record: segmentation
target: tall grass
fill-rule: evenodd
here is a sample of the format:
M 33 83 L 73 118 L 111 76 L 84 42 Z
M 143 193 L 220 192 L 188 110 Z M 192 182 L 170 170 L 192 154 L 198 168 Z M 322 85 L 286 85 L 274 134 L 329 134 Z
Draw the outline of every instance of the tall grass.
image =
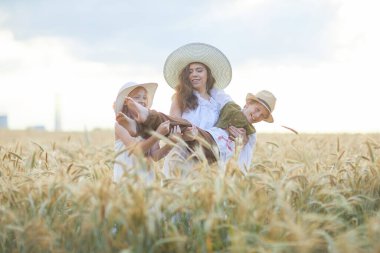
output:
M 160 173 L 161 163 L 155 164 L 157 180 L 148 186 L 136 175 L 130 175 L 117 184 L 111 181 L 113 157 L 112 132 L 92 132 L 87 135 L 76 133 L 51 134 L 0 132 L 0 176 L 0 252 L 380 252 L 380 153 L 380 135 L 305 135 L 269 134 L 259 135 L 258 144 L 252 167 L 245 177 L 236 167 L 236 161 L 232 160 L 223 172 L 215 166 L 210 167 L 202 163 L 196 165 L 188 175 L 167 179 Z

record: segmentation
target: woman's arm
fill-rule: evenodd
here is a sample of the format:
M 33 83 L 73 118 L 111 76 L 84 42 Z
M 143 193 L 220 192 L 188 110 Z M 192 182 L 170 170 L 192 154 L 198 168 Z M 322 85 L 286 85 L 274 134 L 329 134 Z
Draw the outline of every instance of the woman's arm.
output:
M 176 94 L 175 94 L 172 99 L 172 102 L 169 115 L 172 116 L 176 117 L 181 118 L 182 114 L 179 104 Z

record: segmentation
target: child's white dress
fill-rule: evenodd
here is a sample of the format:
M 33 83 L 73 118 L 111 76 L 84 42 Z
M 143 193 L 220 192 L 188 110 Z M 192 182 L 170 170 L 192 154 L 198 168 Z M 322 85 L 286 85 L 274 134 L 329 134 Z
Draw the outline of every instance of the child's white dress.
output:
M 138 175 L 145 183 L 149 183 L 153 182 L 155 177 L 154 170 L 149 167 L 149 163 L 146 162 L 146 157 L 138 159 L 138 157 L 132 154 L 129 154 L 123 142 L 118 138 L 115 142 L 115 153 L 116 157 L 113 169 L 113 182 L 119 182 L 123 176 L 134 175 Z

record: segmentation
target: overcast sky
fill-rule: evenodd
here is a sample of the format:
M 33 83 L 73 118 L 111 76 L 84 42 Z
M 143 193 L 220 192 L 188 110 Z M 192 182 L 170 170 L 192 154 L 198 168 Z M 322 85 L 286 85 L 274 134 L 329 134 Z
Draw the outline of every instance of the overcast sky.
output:
M 273 92 L 278 99 L 274 115 L 276 124 L 259 123 L 256 128 L 260 131 L 283 131 L 280 125 L 289 126 L 301 132 L 380 132 L 380 122 L 377 118 L 377 112 L 380 107 L 379 91 L 380 77 L 380 28 L 380 3 L 375 0 L 197 0 L 190 1 L 174 0 L 151 1 L 145 0 L 135 1 L 67 0 L 0 0 L 0 115 L 8 114 L 8 126 L 13 129 L 24 129 L 30 126 L 43 125 L 49 130 L 54 130 L 54 119 L 56 104 L 60 104 L 63 131 L 102 128 L 113 129 L 114 119 L 112 104 L 120 87 L 128 81 L 159 83 L 153 107 L 168 114 L 172 91 L 163 78 L 162 69 L 167 56 L 178 47 L 191 42 L 201 42 L 211 44 L 223 51 L 230 61 L 233 69 L 233 78 L 226 90 L 238 104 L 243 105 L 246 93 L 267 89 Z

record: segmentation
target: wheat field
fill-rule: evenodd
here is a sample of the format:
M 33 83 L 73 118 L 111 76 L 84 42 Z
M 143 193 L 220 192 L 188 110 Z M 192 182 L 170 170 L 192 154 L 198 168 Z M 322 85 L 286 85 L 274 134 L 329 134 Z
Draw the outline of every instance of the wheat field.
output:
M 146 185 L 136 176 L 127 177 L 118 184 L 112 182 L 112 170 L 114 158 L 112 131 L 97 131 L 82 133 L 60 133 L 0 130 L 0 252 L 206 252 L 380 252 L 380 134 L 259 134 L 257 148 L 250 172 L 245 176 L 237 171 L 235 159 L 230 162 L 225 171 L 203 163 L 195 166 L 187 176 L 168 179 L 159 172 L 163 162 L 154 164 L 157 178 L 152 184 Z

